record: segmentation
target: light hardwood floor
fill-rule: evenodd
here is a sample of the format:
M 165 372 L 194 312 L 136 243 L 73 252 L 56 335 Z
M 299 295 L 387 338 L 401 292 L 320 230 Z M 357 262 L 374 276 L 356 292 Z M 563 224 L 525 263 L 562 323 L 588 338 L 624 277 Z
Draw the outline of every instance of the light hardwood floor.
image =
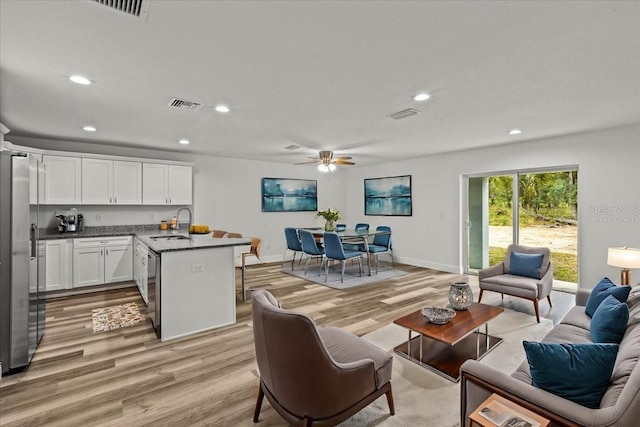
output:
M 136 288 L 128 288 L 49 300 L 47 304 L 47 330 L 32 363 L 26 372 L 5 377 L 0 382 L 0 425 L 4 427 L 52 425 L 59 426 L 197 426 L 201 425 L 250 426 L 258 385 L 258 374 L 255 362 L 251 324 L 251 304 L 237 299 L 237 323 L 231 326 L 163 343 L 156 339 L 146 315 L 146 309 Z M 282 273 L 280 263 L 249 267 L 248 287 L 268 289 L 281 301 L 283 307 L 308 314 L 322 326 L 337 326 L 361 335 L 388 324 L 396 318 L 427 305 L 445 305 L 450 284 L 461 279 L 477 284 L 477 278 L 403 265 L 396 266 L 409 273 L 402 277 L 345 291 L 337 290 L 308 282 Z M 136 301 L 146 320 L 135 326 L 97 333 L 92 332 L 92 309 Z M 553 292 L 554 309 L 541 302 L 541 315 L 558 321 L 573 304 L 573 295 Z M 484 302 L 533 314 L 533 305 L 527 301 L 485 293 Z M 258 426 L 286 425 L 265 400 Z

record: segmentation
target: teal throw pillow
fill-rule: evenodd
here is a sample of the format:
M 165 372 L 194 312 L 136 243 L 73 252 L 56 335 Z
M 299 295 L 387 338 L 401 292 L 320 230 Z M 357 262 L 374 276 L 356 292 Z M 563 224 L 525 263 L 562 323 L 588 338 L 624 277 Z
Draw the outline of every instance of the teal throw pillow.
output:
M 600 303 L 593 316 L 590 325 L 590 334 L 593 342 L 598 343 L 620 343 L 626 330 L 629 317 L 629 310 L 626 303 L 618 301 L 619 300 L 610 294 Z
M 603 396 L 610 384 L 610 379 L 618 350 L 618 344 L 564 344 L 522 341 L 530 368 L 533 386 L 592 409 L 598 409 Z
M 593 315 L 600 304 L 607 296 L 612 295 L 617 298 L 621 302 L 626 302 L 631 288 L 630 286 L 617 286 L 609 279 L 605 277 L 593 289 L 587 301 L 585 308 L 585 312 L 589 317 L 593 317 Z
M 525 253 L 511 252 L 510 256 L 509 273 L 515 275 L 524 276 L 538 279 L 541 278 L 541 268 L 544 256 L 544 254 L 529 254 Z

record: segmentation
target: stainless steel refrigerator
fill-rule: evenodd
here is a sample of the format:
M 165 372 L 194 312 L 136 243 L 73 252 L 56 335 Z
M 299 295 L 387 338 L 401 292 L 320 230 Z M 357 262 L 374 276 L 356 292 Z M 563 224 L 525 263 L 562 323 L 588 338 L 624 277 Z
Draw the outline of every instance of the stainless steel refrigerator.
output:
M 45 323 L 45 302 L 44 295 L 45 287 L 43 257 L 39 256 L 38 233 L 38 171 L 41 166 L 36 158 L 30 155 L 3 150 L 0 154 L 0 358 L 3 374 L 18 372 L 28 366 L 44 333 Z

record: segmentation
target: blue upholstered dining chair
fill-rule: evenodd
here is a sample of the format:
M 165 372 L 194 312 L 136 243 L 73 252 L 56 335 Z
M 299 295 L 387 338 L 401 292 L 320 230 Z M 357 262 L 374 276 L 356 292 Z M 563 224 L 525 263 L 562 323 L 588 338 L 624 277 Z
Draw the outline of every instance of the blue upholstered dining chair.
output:
M 388 254 L 391 259 L 391 266 L 393 269 L 393 257 L 391 241 L 391 228 L 387 226 L 378 226 L 375 231 L 388 231 L 388 234 L 375 235 L 372 243 L 368 245 L 369 256 L 373 255 L 375 259 L 376 269 L 376 274 L 378 271 L 378 265 L 379 261 L 378 256 L 384 254 Z
M 358 244 L 354 244 L 348 241 L 347 240 L 343 246 L 345 250 L 354 251 L 358 251 L 362 252 L 365 251 L 364 245 L 360 243 Z M 369 230 L 369 224 L 363 223 L 357 223 L 354 228 L 356 231 Z
M 321 271 L 325 261 L 324 257 L 325 253 L 325 249 L 321 246 L 318 246 L 313 234 L 307 230 L 299 229 L 298 233 L 300 237 L 301 245 L 303 253 L 307 255 L 307 260 L 305 266 L 305 270 L 304 274 L 306 275 L 307 270 L 309 262 L 312 258 L 322 257 L 322 262 L 320 268 Z
M 355 230 L 369 230 L 370 227 L 369 224 L 363 223 L 357 223 L 355 226 Z
M 286 227 L 284 230 L 285 234 L 287 247 L 284 254 L 283 259 L 283 266 L 284 264 L 287 252 L 289 250 L 293 251 L 293 257 L 291 266 L 291 270 L 295 269 L 294 268 L 295 257 L 298 252 L 300 253 L 300 257 L 299 264 L 302 258 L 302 248 L 300 240 L 297 229 L 290 227 Z
M 338 260 L 341 264 L 341 282 L 343 283 L 345 267 L 345 261 L 351 259 L 358 259 L 359 263 L 359 272 L 362 277 L 362 253 L 359 251 L 345 251 L 339 236 L 336 233 L 326 232 L 324 234 L 325 256 L 326 260 L 325 269 L 325 282 L 327 281 L 328 277 L 329 260 Z
M 345 231 L 347 227 L 346 224 L 336 224 L 336 232 Z

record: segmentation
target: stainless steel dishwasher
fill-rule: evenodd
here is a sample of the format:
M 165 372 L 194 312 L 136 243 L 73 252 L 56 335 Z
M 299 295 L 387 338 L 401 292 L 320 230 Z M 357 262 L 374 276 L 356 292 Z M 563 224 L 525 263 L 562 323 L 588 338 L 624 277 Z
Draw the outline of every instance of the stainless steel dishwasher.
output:
M 160 269 L 161 265 L 161 260 L 160 255 L 149 249 L 147 266 L 148 270 L 147 281 L 148 309 L 148 314 L 152 322 L 157 337 L 161 339 L 161 289 L 160 285 L 161 279 Z

